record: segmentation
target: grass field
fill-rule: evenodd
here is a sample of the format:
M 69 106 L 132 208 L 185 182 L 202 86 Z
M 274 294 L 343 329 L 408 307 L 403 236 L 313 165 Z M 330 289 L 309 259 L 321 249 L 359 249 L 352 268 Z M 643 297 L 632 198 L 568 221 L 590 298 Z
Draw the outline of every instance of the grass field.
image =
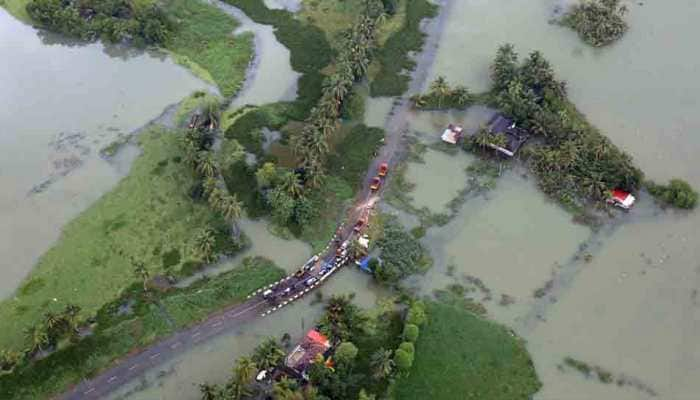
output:
M 152 275 L 166 272 L 176 274 L 187 261 L 199 261 L 193 254 L 192 238 L 199 229 L 206 227 L 221 230 L 222 219 L 205 204 L 193 203 L 188 192 L 194 181 L 189 168 L 182 160 L 183 156 L 177 133 L 153 128 L 139 136 L 143 153 L 134 163 L 130 175 L 123 179 L 117 186 L 64 228 L 62 236 L 52 248 L 42 256 L 29 277 L 20 287 L 15 297 L 0 302 L 0 318 L 3 328 L 0 332 L 0 348 L 20 349 L 22 345 L 22 331 L 25 327 L 37 323 L 45 312 L 54 308 L 61 308 L 68 302 L 82 306 L 84 316 L 91 315 L 104 304 L 116 298 L 122 289 L 137 281 L 131 261 L 132 257 L 144 263 Z
M 135 348 L 148 345 L 160 337 L 170 334 L 182 327 L 191 325 L 199 321 L 215 310 L 242 301 L 252 291 L 283 276 L 285 272 L 270 261 L 262 258 L 247 258 L 236 268 L 213 279 L 200 281 L 185 289 L 177 289 L 163 294 L 153 293 L 146 297 L 138 284 L 134 285 L 119 299 L 104 306 L 98 314 L 98 327 L 94 334 L 73 345 L 58 351 L 44 359 L 20 368 L 12 374 L 0 376 L 0 397 L 4 400 L 32 400 L 49 397 L 109 366 L 113 360 L 123 356 Z M 131 300 L 133 314 L 116 316 L 118 306 Z
M 0 0 L 0 5 L 7 10 L 7 11 L 18 19 L 26 23 L 31 23 L 31 19 L 26 10 L 26 6 L 30 0 Z
M 504 327 L 476 316 L 462 309 L 439 303 L 427 303 L 427 312 L 429 321 L 421 330 L 416 346 L 416 357 L 409 376 L 399 379 L 395 386 L 396 400 L 444 400 L 467 399 L 492 400 L 526 400 L 541 387 L 530 358 L 522 342 L 510 334 Z
M 201 1 L 183 0 L 169 0 L 165 6 L 167 14 L 177 21 L 177 28 L 173 37 L 169 41 L 166 48 L 174 54 L 174 59 L 179 63 L 189 68 L 203 79 L 215 83 L 226 98 L 235 94 L 240 88 L 245 78 L 247 67 L 253 56 L 253 34 L 248 32 L 233 37 L 232 32 L 239 25 L 237 21 L 222 12 L 215 7 Z

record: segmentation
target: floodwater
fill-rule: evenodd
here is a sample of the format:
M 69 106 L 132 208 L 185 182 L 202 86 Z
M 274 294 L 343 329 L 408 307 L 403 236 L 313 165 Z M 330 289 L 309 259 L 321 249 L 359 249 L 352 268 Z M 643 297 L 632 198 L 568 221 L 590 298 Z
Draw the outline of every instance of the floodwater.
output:
M 198 385 L 205 382 L 223 384 L 230 377 L 232 368 L 237 358 L 249 355 L 256 346 L 265 338 L 272 337 L 279 339 L 286 333 L 290 334 L 294 344 L 304 333 L 314 325 L 323 312 L 323 303 L 317 301 L 312 293 L 280 311 L 263 318 L 256 319 L 235 330 L 187 351 L 165 364 L 151 371 L 138 381 L 124 387 L 107 398 L 114 400 L 149 400 L 158 399 L 179 400 L 200 399 Z M 368 308 L 374 306 L 376 302 L 388 294 L 375 285 L 368 275 L 360 272 L 355 268 L 344 268 L 336 273 L 320 290 L 326 298 L 333 294 L 356 294 L 354 302 L 361 307 Z
M 499 180 L 498 187 L 483 198 L 470 199 L 455 220 L 443 228 L 432 228 L 424 240 L 436 257 L 436 265 L 423 282 L 424 293 L 452 282 L 468 284 L 464 274 L 479 278 L 493 293 L 493 300 L 485 302 L 490 315 L 524 335 L 544 386 L 535 399 L 696 399 L 700 389 L 700 343 L 696 340 L 700 332 L 700 212 L 661 211 L 644 193 L 634 210 L 619 217 L 597 233 L 573 224 L 565 213 L 542 197 L 531 182 L 510 172 Z M 561 1 L 547 0 L 455 1 L 430 76 L 445 75 L 450 82 L 464 84 L 475 92 L 489 88 L 488 68 L 499 44 L 513 42 L 521 55 L 538 49 L 549 59 L 560 77 L 568 81 L 570 96 L 584 114 L 619 146 L 629 152 L 650 178 L 661 181 L 678 176 L 700 188 L 700 171 L 694 158 L 700 149 L 700 116 L 697 112 L 700 107 L 700 62 L 691 39 L 700 35 L 700 4 L 691 0 L 671 2 L 628 2 L 630 30 L 621 41 L 606 49 L 589 48 L 570 30 L 546 23 Z M 622 377 L 631 385 L 604 384 L 558 366 L 567 355 L 610 371 L 616 379 Z M 516 302 L 508 306 L 497 305 L 501 294 L 512 295 Z M 435 177 L 448 172 L 436 162 Z M 537 288 L 546 288 L 542 298 L 532 296 Z M 436 205 L 443 201 L 442 195 L 436 195 Z
M 193 91 L 208 87 L 187 71 L 161 55 L 99 44 L 78 44 L 54 35 L 46 34 L 18 21 L 0 7 L 0 57 L 3 71 L 0 75 L 0 146 L 2 153 L 0 160 L 0 255 L 0 299 L 9 296 L 31 269 L 37 259 L 59 236 L 61 227 L 115 185 L 126 173 L 135 153 L 120 154 L 112 163 L 100 158 L 99 151 L 122 135 L 127 135 L 163 112 L 166 106 L 175 103 Z
M 239 9 L 221 1 L 211 0 L 209 1 L 223 11 L 237 19 L 241 25 L 234 33 L 251 32 L 255 35 L 254 43 L 255 49 L 255 56 L 249 69 L 245 84 L 231 104 L 231 108 L 237 108 L 246 104 L 257 105 L 286 100 L 292 100 L 296 97 L 297 83 L 300 74 L 293 70 L 290 63 L 290 51 L 278 41 L 274 34 L 274 26 L 259 24 L 253 21 Z
M 424 163 L 410 162 L 406 171 L 406 180 L 415 185 L 416 189 L 411 194 L 414 205 L 418 208 L 425 207 L 433 213 L 447 212 L 447 203 L 458 195 L 465 186 L 467 177 L 465 170 L 472 160 L 464 154 L 451 155 L 435 150 L 429 149 L 421 156 Z M 435 171 L 442 171 L 443 173 L 435 175 Z

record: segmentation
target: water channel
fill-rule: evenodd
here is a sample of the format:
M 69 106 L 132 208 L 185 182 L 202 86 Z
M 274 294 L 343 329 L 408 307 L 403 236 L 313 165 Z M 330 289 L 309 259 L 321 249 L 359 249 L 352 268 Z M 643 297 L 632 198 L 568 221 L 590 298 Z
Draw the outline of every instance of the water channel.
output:
M 696 379 L 700 366 L 700 212 L 688 213 L 661 210 L 643 195 L 637 207 L 598 232 L 574 224 L 564 211 L 545 199 L 525 172 L 513 167 L 500 178 L 495 189 L 467 201 L 455 218 L 443 228 L 430 228 L 423 241 L 435 259 L 435 267 L 414 284 L 423 295 L 452 283 L 466 284 L 476 277 L 492 292 L 492 300 L 483 300 L 491 317 L 508 325 L 525 338 L 544 386 L 536 399 L 646 399 L 654 396 L 634 386 L 607 385 L 557 367 L 568 355 L 638 381 L 664 399 L 694 399 L 700 391 L 700 382 Z M 166 59 L 143 54 L 113 59 L 102 45 L 74 46 L 50 43 L 0 10 L 0 54 L 11 72 L 2 76 L 0 119 L 5 125 L 0 141 L 5 151 L 0 163 L 0 183 L 9 188 L 0 199 L 0 248 L 13 262 L 1 268 L 0 295 L 8 295 L 59 233 L 61 226 L 109 188 L 126 172 L 97 158 L 97 150 L 121 132 L 130 132 L 202 84 Z M 699 150 L 700 57 L 692 50 L 692 38 L 699 36 L 700 5 L 693 1 L 629 3 L 630 30 L 623 40 L 607 49 L 589 49 L 571 31 L 546 23 L 561 0 L 459 0 L 451 10 L 431 75 L 442 75 L 475 91 L 488 88 L 488 66 L 499 43 L 513 42 L 521 55 L 538 48 L 552 63 L 559 75 L 568 81 L 570 96 L 587 117 L 618 145 L 631 153 L 650 178 L 661 180 L 678 175 L 700 188 L 700 169 L 694 159 Z M 321 314 L 321 306 L 306 298 L 285 311 L 254 322 L 193 349 L 111 396 L 115 399 L 196 399 L 198 382 L 224 382 L 236 357 L 249 352 L 261 338 L 289 333 L 296 339 Z M 463 170 L 472 160 L 461 152 L 455 156 L 429 149 L 422 164 L 410 164 L 409 180 L 417 185 L 412 195 L 417 205 L 439 212 L 466 180 Z M 243 221 L 244 229 L 256 241 L 251 253 L 277 257 L 281 245 L 292 255 L 275 260 L 290 270 L 311 251 L 301 242 L 276 242 L 263 222 Z M 448 120 L 478 127 L 486 112 L 475 108 L 465 113 L 423 113 L 411 115 L 411 128 L 421 140 L 430 143 Z M 370 306 L 383 294 L 366 276 L 348 268 L 324 285 L 323 294 L 355 292 L 360 305 Z M 62 160 L 77 152 L 82 164 L 38 194 L 28 195 L 33 187 L 60 172 Z M 377 99 L 368 107 L 367 124 L 382 127 L 392 100 Z M 82 132 L 90 151 L 84 156 L 81 147 L 54 146 L 61 132 Z M 237 104 L 271 101 L 288 95 L 289 85 L 255 96 Z M 253 75 L 264 93 L 275 69 L 263 71 L 264 62 Z M 513 297 L 513 305 L 498 305 L 503 294 Z M 450 186 L 450 190 L 435 190 L 436 179 Z M 535 290 L 548 286 L 545 297 L 534 297 Z M 48 79 L 61 72 L 61 79 Z

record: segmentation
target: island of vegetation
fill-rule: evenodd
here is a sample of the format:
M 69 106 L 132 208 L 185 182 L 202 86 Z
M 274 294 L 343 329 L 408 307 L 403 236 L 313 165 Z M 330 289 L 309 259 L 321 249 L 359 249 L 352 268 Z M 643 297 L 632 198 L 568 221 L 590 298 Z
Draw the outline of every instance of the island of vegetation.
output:
M 471 96 L 465 88 L 451 88 L 444 78 L 439 77 L 431 86 L 428 93 L 412 97 L 415 105 L 419 109 L 433 109 L 464 108 L 472 104 L 480 103 L 497 109 L 517 123 L 521 127 L 537 137 L 525 146 L 522 153 L 522 158 L 537 177 L 540 188 L 547 194 L 577 216 L 581 222 L 596 223 L 597 219 L 587 210 L 601 207 L 614 189 L 636 192 L 645 187 L 642 171 L 634 165 L 631 156 L 616 146 L 596 128 L 589 123 L 568 98 L 565 82 L 557 80 L 551 65 L 540 52 L 534 51 L 521 63 L 513 46 L 508 44 L 499 48 L 491 69 L 493 88 L 488 92 Z M 688 184 L 676 178 L 668 187 L 649 183 L 645 186 L 664 203 L 682 208 L 693 208 L 696 202 L 694 192 Z M 478 134 L 466 137 L 462 144 L 465 150 L 492 153 L 490 145 L 506 139 L 482 129 Z
M 608 45 L 620 39 L 628 31 L 628 25 L 623 16 L 627 13 L 627 7 L 620 4 L 621 0 L 581 0 L 581 2 L 572 6 L 571 10 L 564 15 L 560 21 L 562 25 L 567 26 L 575 30 L 584 41 L 592 46 L 599 47 Z

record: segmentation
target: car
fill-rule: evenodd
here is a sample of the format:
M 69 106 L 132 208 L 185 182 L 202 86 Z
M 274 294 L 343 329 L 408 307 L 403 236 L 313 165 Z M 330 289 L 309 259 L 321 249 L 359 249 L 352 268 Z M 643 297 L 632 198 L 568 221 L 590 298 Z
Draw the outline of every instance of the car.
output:
M 301 278 L 304 274 L 306 271 L 304 269 L 300 269 L 294 273 L 294 277 L 299 278 Z
M 309 287 L 315 284 L 318 280 L 319 279 L 315 277 L 311 277 L 304 282 L 307 287 Z
M 292 289 L 292 287 L 289 287 L 285 289 L 282 293 L 283 295 L 287 295 L 291 293 Z
M 382 183 L 380 176 L 376 176 L 372 178 L 370 185 L 370 190 L 374 192 L 374 191 L 378 191 L 381 186 L 381 182 Z
M 256 378 L 255 378 L 257 382 L 261 382 L 267 379 L 268 375 L 268 371 L 266 370 L 262 370 L 257 374 Z
M 263 292 L 263 298 L 266 299 L 270 298 L 272 295 L 274 290 L 268 289 Z
M 319 272 L 318 276 L 323 276 L 327 274 L 329 271 L 330 273 L 330 268 L 322 268 Z
M 381 163 L 378 168 L 378 176 L 383 178 L 384 177 L 387 175 L 388 171 L 389 168 L 388 163 Z
M 359 233 L 364 227 L 366 223 L 366 219 L 362 218 L 355 223 L 354 229 L 353 227 L 354 232 Z

